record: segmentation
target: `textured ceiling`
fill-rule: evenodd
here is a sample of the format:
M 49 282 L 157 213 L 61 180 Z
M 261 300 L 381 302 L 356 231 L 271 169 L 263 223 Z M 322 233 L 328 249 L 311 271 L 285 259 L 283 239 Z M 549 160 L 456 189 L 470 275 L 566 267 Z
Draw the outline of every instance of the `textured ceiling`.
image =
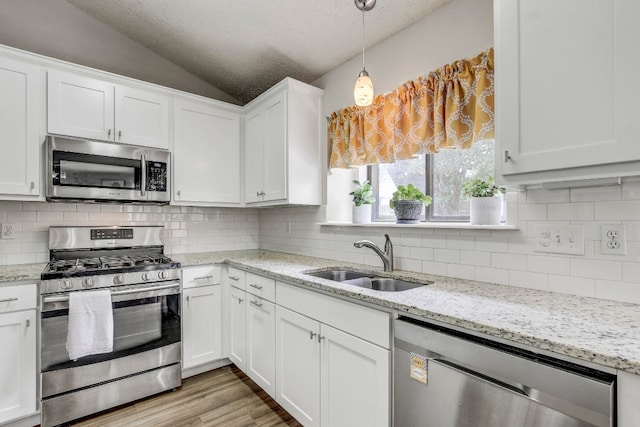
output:
M 361 51 L 362 35 L 362 12 L 355 7 L 354 0 L 100 0 L 67 0 L 68 2 L 237 99 L 246 103 L 286 76 L 290 76 L 302 81 L 310 82 L 354 57 Z M 372 46 L 424 17 L 436 8 L 450 0 L 378 0 L 376 7 L 365 14 L 366 46 Z

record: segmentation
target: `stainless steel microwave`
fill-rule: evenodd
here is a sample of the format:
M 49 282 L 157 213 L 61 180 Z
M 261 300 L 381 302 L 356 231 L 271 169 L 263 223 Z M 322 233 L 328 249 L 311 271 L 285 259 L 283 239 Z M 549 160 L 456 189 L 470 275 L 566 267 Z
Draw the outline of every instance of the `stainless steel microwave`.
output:
M 126 202 L 143 203 L 167 204 L 170 200 L 170 152 L 166 150 L 114 143 L 75 139 L 55 136 L 47 136 L 47 147 L 46 200 L 51 201 Z

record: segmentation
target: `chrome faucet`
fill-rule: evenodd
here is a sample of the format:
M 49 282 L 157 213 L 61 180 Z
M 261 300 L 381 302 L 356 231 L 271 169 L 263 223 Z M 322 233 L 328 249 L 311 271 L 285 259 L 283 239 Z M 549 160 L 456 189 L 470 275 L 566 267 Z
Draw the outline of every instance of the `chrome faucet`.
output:
M 361 240 L 354 243 L 354 246 L 357 248 L 367 247 L 371 249 L 382 259 L 384 267 L 384 271 L 393 271 L 393 246 L 390 239 L 389 235 L 385 233 L 385 238 L 384 253 L 374 242 L 367 240 Z

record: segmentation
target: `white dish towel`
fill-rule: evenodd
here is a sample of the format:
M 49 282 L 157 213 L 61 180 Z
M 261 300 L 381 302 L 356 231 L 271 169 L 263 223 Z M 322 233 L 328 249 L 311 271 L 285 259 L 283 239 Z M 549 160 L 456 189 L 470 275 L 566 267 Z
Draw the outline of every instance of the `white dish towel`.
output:
M 90 355 L 111 352 L 113 348 L 113 314 L 110 290 L 101 290 L 99 291 L 83 291 L 70 293 L 69 300 L 68 333 L 66 347 L 71 360 Z

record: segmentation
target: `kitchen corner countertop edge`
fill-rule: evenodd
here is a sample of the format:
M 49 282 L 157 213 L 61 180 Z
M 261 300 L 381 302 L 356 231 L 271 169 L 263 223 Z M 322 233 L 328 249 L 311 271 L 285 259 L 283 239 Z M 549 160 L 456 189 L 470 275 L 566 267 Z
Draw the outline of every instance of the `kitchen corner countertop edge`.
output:
M 640 305 L 550 292 L 405 271 L 383 273 L 381 266 L 371 266 L 263 250 L 246 250 L 169 255 L 185 267 L 207 264 L 222 263 L 279 280 L 373 304 L 379 306 L 498 338 L 634 374 L 640 375 Z M 344 267 L 359 270 L 374 270 L 382 275 L 433 284 L 401 292 L 382 292 L 305 275 L 305 271 L 326 269 Z M 0 286 L 22 281 L 38 281 L 45 264 L 0 266 Z
M 275 279 L 344 296 L 440 322 L 487 335 L 635 374 L 640 376 L 640 305 L 550 292 L 405 271 L 395 271 L 389 276 L 407 280 L 434 282 L 429 285 L 401 292 L 381 292 L 305 275 L 304 271 L 344 267 L 360 270 L 374 270 L 384 276 L 381 266 L 371 266 L 262 250 L 176 255 L 171 256 L 185 267 L 193 265 L 223 262 L 246 271 L 270 276 Z

